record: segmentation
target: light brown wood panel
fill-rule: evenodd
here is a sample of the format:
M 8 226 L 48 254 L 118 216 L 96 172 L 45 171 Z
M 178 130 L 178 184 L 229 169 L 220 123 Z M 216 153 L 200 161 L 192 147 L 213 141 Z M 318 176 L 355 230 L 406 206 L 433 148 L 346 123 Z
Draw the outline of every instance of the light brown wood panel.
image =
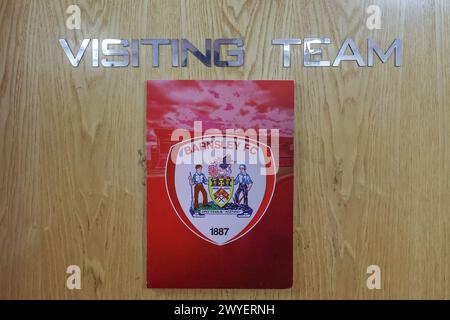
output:
M 348 299 L 450 298 L 450 105 L 449 61 L 450 2 L 445 0 L 363 1 L 267 1 L 174 1 L 0 0 L 0 256 L 0 298 L 107 298 L 180 299 L 203 298 Z M 151 290 L 145 288 L 145 175 L 139 152 L 144 150 L 145 83 L 146 79 L 292 79 L 296 80 L 295 195 L 295 236 L 294 287 L 288 290 Z M 144 50 L 140 68 L 107 69 L 90 67 L 89 54 L 79 68 L 71 67 L 58 43 L 61 36 L 78 43 L 84 38 L 187 38 L 200 46 L 206 38 L 238 37 L 245 39 L 246 61 L 241 68 L 208 68 L 191 59 L 189 68 L 171 68 L 168 48 L 162 48 L 161 68 L 151 68 L 150 50 Z M 357 68 L 354 63 L 343 63 L 341 68 L 303 68 L 300 47 L 293 49 L 292 68 L 281 68 L 281 48 L 271 46 L 271 38 L 327 36 L 333 41 L 323 53 L 333 59 L 340 45 L 347 36 L 353 37 L 365 55 L 366 38 L 372 37 L 385 48 L 398 36 L 403 42 L 403 66 L 395 68 L 392 61 L 385 65 L 378 62 L 374 68 Z M 66 290 L 66 267 L 72 263 L 82 267 L 82 291 Z M 65 28 L 66 8 L 74 2 L 82 9 L 81 31 L 70 31 Z M 377 3 L 382 10 L 382 30 L 366 29 L 366 6 Z M 380 265 L 382 272 L 382 290 L 366 289 L 366 267 L 372 264 Z

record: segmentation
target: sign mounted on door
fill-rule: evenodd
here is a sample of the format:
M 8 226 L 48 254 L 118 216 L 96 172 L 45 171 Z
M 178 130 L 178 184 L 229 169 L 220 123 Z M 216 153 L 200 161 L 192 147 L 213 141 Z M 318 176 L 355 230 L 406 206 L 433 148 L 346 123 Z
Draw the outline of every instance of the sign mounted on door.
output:
M 171 62 L 171 67 L 187 67 L 189 53 L 192 55 L 206 67 L 240 67 L 244 65 L 245 59 L 244 40 L 239 38 L 219 39 L 205 39 L 203 51 L 187 39 L 115 39 L 83 39 L 77 50 L 70 46 L 66 39 L 60 38 L 59 42 L 72 67 L 78 67 L 83 59 L 88 48 L 91 47 L 91 66 L 95 68 L 102 66 L 106 68 L 127 67 L 140 67 L 140 55 L 141 47 L 152 46 L 151 66 L 157 69 L 160 65 L 160 46 L 170 46 Z M 364 59 L 359 47 L 352 38 L 346 38 L 340 47 L 337 55 L 333 61 L 322 59 L 324 48 L 332 43 L 329 37 L 311 37 L 302 39 L 272 39 L 271 46 L 282 46 L 283 67 L 287 68 L 291 67 L 291 46 L 303 45 L 303 67 L 339 67 L 343 61 L 356 62 L 357 67 L 373 67 L 376 56 L 384 65 L 393 55 L 395 67 L 400 67 L 402 63 L 402 41 L 397 37 L 385 51 L 373 38 L 368 38 L 366 43 L 367 63 Z

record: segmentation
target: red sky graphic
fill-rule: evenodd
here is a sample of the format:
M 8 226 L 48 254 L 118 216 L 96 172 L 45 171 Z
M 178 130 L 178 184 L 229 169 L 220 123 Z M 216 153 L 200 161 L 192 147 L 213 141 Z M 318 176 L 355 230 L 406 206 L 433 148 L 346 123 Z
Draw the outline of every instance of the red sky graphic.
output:
M 207 81 L 184 80 L 172 81 L 159 80 L 148 82 L 147 104 L 148 112 L 147 120 L 150 128 L 193 129 L 193 121 L 203 121 L 203 130 L 214 128 L 222 130 L 243 128 L 266 129 L 280 129 L 280 136 L 292 137 L 294 132 L 294 93 L 294 85 L 292 81 L 243 81 L 239 80 Z

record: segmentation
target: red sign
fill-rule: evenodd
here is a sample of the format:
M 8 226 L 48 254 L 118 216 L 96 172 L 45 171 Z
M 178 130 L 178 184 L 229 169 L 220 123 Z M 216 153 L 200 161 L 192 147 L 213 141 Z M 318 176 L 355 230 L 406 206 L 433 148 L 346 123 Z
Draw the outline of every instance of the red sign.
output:
M 294 101 L 294 85 L 292 81 L 205 81 L 176 80 L 172 81 L 147 81 L 147 287 L 162 288 L 288 288 L 292 285 L 293 215 L 293 167 Z

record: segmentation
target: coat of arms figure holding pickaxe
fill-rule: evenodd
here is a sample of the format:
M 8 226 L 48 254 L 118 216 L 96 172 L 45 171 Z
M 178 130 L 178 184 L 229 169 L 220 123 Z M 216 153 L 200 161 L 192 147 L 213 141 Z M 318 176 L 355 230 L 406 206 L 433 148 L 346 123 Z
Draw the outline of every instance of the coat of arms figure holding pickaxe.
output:
M 249 174 L 246 172 L 247 168 L 245 164 L 241 164 L 239 167 L 240 173 L 236 176 L 235 180 L 235 184 L 239 185 L 234 196 L 234 201 L 236 204 L 240 204 L 243 199 L 245 207 L 246 206 L 248 206 L 248 193 L 252 187 L 253 183 L 253 182 Z M 243 194 L 241 198 L 240 196 L 241 192 Z

